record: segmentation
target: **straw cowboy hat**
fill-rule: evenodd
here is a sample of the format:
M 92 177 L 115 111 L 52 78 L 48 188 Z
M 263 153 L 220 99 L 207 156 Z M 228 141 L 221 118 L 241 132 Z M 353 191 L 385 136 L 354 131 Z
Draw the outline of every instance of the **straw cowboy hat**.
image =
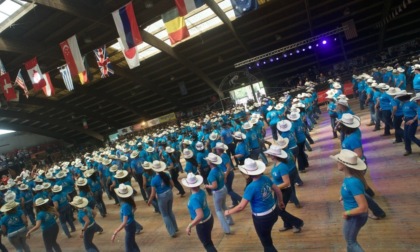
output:
M 401 89 L 397 87 L 393 88 L 395 87 L 390 87 L 386 93 L 392 96 L 399 94 L 401 91 Z
M 216 141 L 214 140 L 218 139 L 219 135 L 217 132 L 213 132 L 209 135 L 209 139 L 212 141 Z
M 183 178 L 181 181 L 183 185 L 189 188 L 193 188 L 199 186 L 203 183 L 203 177 L 199 175 L 195 175 L 192 173 L 188 173 L 187 178 Z
M 79 186 L 83 186 L 87 185 L 87 179 L 79 177 L 76 182 L 76 185 Z
M 342 149 L 339 153 L 333 156 L 329 156 L 336 161 L 341 163 L 350 168 L 357 170 L 362 170 L 360 171 L 366 170 L 366 165 L 358 156 L 355 152 L 346 149 Z
M 182 143 L 187 145 L 191 145 L 192 143 L 190 140 L 186 139 L 184 139 Z
M 103 159 L 102 164 L 107 166 L 108 165 L 113 161 L 110 159 Z
M 44 190 L 49 189 L 51 187 L 51 183 L 43 183 L 42 186 Z
M 226 151 L 227 149 L 228 151 L 228 146 L 225 144 L 221 142 L 218 142 L 214 148 L 217 149 L 222 149 Z
M 120 184 L 119 187 L 114 189 L 114 190 L 118 197 L 125 198 L 126 198 L 130 197 L 133 193 L 133 188 L 131 186 L 123 184 Z
M 397 94 L 394 98 L 398 98 L 396 99 L 406 96 L 411 96 L 412 94 L 413 93 L 409 93 L 405 90 L 402 90 L 401 92 Z
M 118 170 L 114 176 L 115 178 L 120 179 L 124 178 L 128 175 L 128 171 L 124 170 Z
M 342 94 L 337 97 L 339 99 L 348 101 L 349 100 L 346 95 Z
M 300 118 L 300 114 L 295 112 L 293 112 L 289 114 L 288 113 L 287 117 L 289 120 L 294 121 L 298 120 Z
M 294 113 L 300 113 L 300 109 L 299 109 L 293 105 L 290 109 L 291 112 Z
M 204 144 L 203 143 L 199 141 L 199 142 L 196 143 L 196 146 L 195 146 L 198 151 L 200 151 L 204 149 Z
M 203 158 L 213 164 L 218 165 L 222 163 L 222 158 L 219 156 L 213 153 L 209 153 L 207 157 Z
M 46 199 L 42 198 L 38 198 L 37 200 L 36 198 L 35 205 L 36 206 L 40 206 L 45 204 L 48 203 L 49 199 L 48 198 Z
M 386 69 L 388 71 L 392 71 L 393 69 L 393 67 L 389 66 L 387 66 Z
M 83 208 L 87 206 L 88 205 L 88 201 L 87 198 L 82 197 L 78 196 L 76 196 L 72 199 L 74 200 L 70 202 L 71 205 L 77 208 Z
M 33 191 L 42 191 L 44 189 L 42 185 L 36 185 L 33 189 Z
M 109 172 L 116 172 L 118 170 L 118 166 L 115 164 L 111 166 L 109 170 L 111 171 Z
M 249 121 L 250 124 L 254 125 L 258 123 L 258 118 L 251 118 Z
M 185 159 L 187 159 L 192 158 L 194 153 L 189 149 L 187 149 L 187 148 L 183 150 L 183 154 Z
M 360 117 L 348 113 L 344 113 L 339 121 L 344 125 L 347 127 L 352 128 L 356 128 L 360 127 L 361 121 Z
M 142 166 L 145 170 L 149 170 L 152 169 L 152 163 L 151 163 L 147 161 L 146 161 L 144 162 L 143 162 Z
M 249 122 L 245 122 L 242 126 L 242 128 L 246 130 L 251 129 L 253 125 Z
M 290 130 L 292 127 L 292 123 L 288 120 L 282 120 L 277 123 L 277 129 L 282 132 L 286 132 Z
M 51 190 L 51 191 L 55 193 L 63 191 L 62 190 L 62 186 L 56 185 L 54 185 Z
M 278 145 L 273 145 L 275 144 L 271 145 L 269 149 L 266 151 L 264 153 L 269 155 L 278 157 L 284 159 L 286 159 L 288 156 L 286 152 L 282 150 L 282 148 Z
M 67 174 L 63 171 L 61 171 L 57 173 L 56 176 L 57 179 L 60 179 L 66 176 Z
M 155 149 L 153 147 L 149 146 L 146 150 L 146 152 L 150 152 L 148 153 L 154 152 Z
M 170 147 L 168 145 L 165 149 L 166 152 L 168 153 L 172 153 L 176 150 Z
M 241 132 L 238 131 L 234 133 L 233 136 L 235 139 L 240 140 L 244 140 L 246 139 L 246 135 Z
M 283 104 L 279 103 L 274 107 L 274 109 L 279 110 L 280 110 L 285 106 Z
M 239 165 L 238 167 L 241 172 L 247 175 L 259 175 L 263 173 L 265 171 L 266 167 L 264 163 L 262 161 L 250 159 L 251 158 L 246 158 L 244 162 L 244 165 Z
M 340 99 L 337 101 L 337 105 L 341 105 L 347 107 L 349 107 L 349 105 L 347 101 L 342 99 Z
M 17 207 L 18 205 L 19 207 L 19 203 L 15 202 L 16 201 L 13 201 L 9 202 L 3 205 L 0 209 L 1 212 L 7 212 Z
M 24 185 L 23 183 L 19 185 L 18 189 L 21 190 L 28 190 L 29 186 L 25 184 Z
M 128 157 L 126 155 L 122 155 L 121 157 L 120 155 L 120 160 L 124 162 L 127 162 L 128 161 Z
M 92 176 L 95 172 L 95 170 L 93 169 L 89 169 L 83 173 L 86 179 L 87 178 L 88 178 Z
M 130 154 L 130 158 L 132 159 L 136 158 L 139 154 L 139 152 L 135 150 Z
M 161 161 L 156 160 L 154 161 L 153 161 L 152 165 L 152 169 L 156 172 L 161 172 L 165 170 L 166 169 L 166 165 L 165 163 Z
M 279 138 L 275 141 L 277 144 L 278 145 L 283 149 L 287 147 L 289 143 L 289 139 L 288 138 L 284 138 L 280 136 L 277 137 Z

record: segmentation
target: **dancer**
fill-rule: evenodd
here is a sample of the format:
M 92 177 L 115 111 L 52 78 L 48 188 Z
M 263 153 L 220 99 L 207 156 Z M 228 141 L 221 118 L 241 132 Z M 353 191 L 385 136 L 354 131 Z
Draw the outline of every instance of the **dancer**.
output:
M 15 248 L 19 252 L 23 251 L 27 252 L 31 251 L 28 244 L 26 243 L 27 223 L 27 219 L 25 215 L 22 211 L 18 209 L 19 203 L 14 201 L 8 202 L 1 207 L 0 210 L 5 215 L 1 219 L 1 230 L 4 235 L 7 235 L 9 241 Z

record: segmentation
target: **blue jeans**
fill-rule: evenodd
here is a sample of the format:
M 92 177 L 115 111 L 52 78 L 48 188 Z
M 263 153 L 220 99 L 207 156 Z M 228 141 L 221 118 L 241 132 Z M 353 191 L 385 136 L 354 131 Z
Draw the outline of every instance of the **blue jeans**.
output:
M 242 199 L 242 197 L 235 192 L 233 191 L 232 186 L 234 178 L 234 174 L 235 175 L 233 171 L 230 171 L 226 179 L 226 183 L 225 185 L 227 189 L 227 192 L 230 196 L 232 200 L 232 204 L 236 206 L 236 205 L 240 204 L 239 203 Z
M 174 236 L 178 228 L 174 213 L 173 213 L 172 209 L 173 203 L 173 195 L 172 190 L 167 190 L 167 191 L 158 195 L 158 205 L 164 222 L 167 230 L 170 236 Z
M 273 227 L 276 222 L 277 222 L 278 218 L 278 213 L 279 209 L 275 208 L 271 213 L 264 216 L 258 216 L 252 215 L 253 221 L 254 226 L 257 234 L 264 248 L 264 252 L 275 252 L 278 250 L 274 247 L 273 243 L 271 233 Z
M 395 141 L 397 142 L 401 142 L 404 136 L 404 131 L 401 127 L 403 118 L 402 114 L 401 116 L 394 116 L 393 124 L 395 131 Z
M 106 207 L 105 203 L 104 202 L 102 197 L 103 193 L 103 192 L 101 189 L 93 193 L 93 196 L 95 200 L 96 204 L 96 206 L 98 209 L 102 217 L 103 217 L 107 214 Z
M 61 252 L 61 248 L 57 242 L 57 238 L 59 230 L 58 224 L 56 223 L 50 227 L 42 231 L 43 239 L 46 251 L 49 252 Z
M 136 226 L 135 221 L 130 222 L 132 223 L 126 225 L 125 228 L 126 233 L 125 238 L 125 252 L 140 252 L 140 249 L 135 240 Z
M 147 201 L 148 200 L 147 195 L 143 187 L 143 173 L 135 173 L 134 176 L 135 179 L 139 185 L 140 191 L 144 201 Z
M 274 125 L 270 125 L 270 126 L 272 133 L 272 137 L 275 141 L 276 140 L 278 139 L 277 134 L 277 126 L 275 123 Z
M 155 197 L 152 201 L 152 206 L 154 207 L 154 211 L 157 212 L 161 213 L 160 212 L 159 207 L 158 208 L 158 203 L 156 198 Z M 147 199 L 150 196 L 151 192 L 151 187 L 149 186 L 150 187 L 146 187 Z
M 407 152 L 412 152 L 411 143 L 413 141 L 415 143 L 420 147 L 420 141 L 415 135 L 418 125 L 418 120 L 416 120 L 410 125 L 405 124 L 404 127 L 404 134 L 405 148 Z M 411 118 L 405 118 L 405 122 L 406 122 L 413 119 Z
M 293 226 L 298 228 L 302 226 L 303 225 L 303 221 L 300 219 L 287 212 L 285 209 L 278 209 L 278 215 L 282 218 L 284 225 L 284 227 L 290 228 L 293 227 Z M 292 192 L 292 188 L 290 186 L 289 188 L 283 189 L 281 189 L 282 194 L 283 198 L 283 203 L 285 206 L 286 207 L 291 197 Z
M 337 132 L 334 130 L 335 128 L 337 118 L 338 117 L 333 115 L 332 117 L 330 114 L 330 121 L 331 127 L 333 131 L 333 135 L 336 139 L 337 135 Z
M 8 234 L 8 238 L 10 243 L 14 246 L 17 252 L 21 252 L 25 251 L 26 252 L 30 252 L 30 249 L 27 243 L 26 242 L 26 234 L 28 230 L 27 229 L 24 225 L 22 228 L 17 231 L 13 232 L 13 234 L 11 237 L 10 234 Z
M 62 207 L 59 210 L 59 219 L 63 230 L 67 237 L 70 237 L 70 233 L 69 231 L 66 223 L 68 223 L 70 225 L 71 231 L 75 231 L 75 227 L 73 222 L 73 218 L 71 206 L 69 205 Z
M 99 252 L 99 250 L 93 242 L 94 234 L 97 232 L 101 232 L 102 230 L 102 229 L 98 224 L 94 223 L 92 225 L 85 230 L 83 238 L 84 246 L 86 251 L 89 252 Z
M 362 110 L 364 109 L 364 105 L 366 100 L 366 93 L 362 91 L 359 91 L 359 101 L 360 109 Z
M 365 213 L 353 216 L 348 216 L 344 223 L 343 227 L 343 231 L 344 237 L 347 243 L 347 251 L 350 252 L 362 252 L 364 251 L 360 246 L 357 241 L 357 236 L 360 230 L 365 224 L 366 223 L 368 218 L 368 214 L 366 213 Z
M 382 119 L 385 125 L 384 134 L 388 135 L 390 134 L 390 130 L 393 123 L 392 124 L 391 114 L 391 110 L 382 110 Z
M 216 213 L 217 216 L 221 224 L 222 228 L 224 231 L 224 233 L 229 234 L 230 232 L 230 227 L 231 226 L 228 226 L 233 224 L 233 220 L 231 216 L 230 215 L 226 216 L 224 215 L 224 211 L 227 210 L 226 204 L 226 200 L 227 190 L 225 186 L 223 188 L 217 191 L 212 191 L 213 195 L 213 200 Z
M 375 112 L 375 119 L 376 117 L 375 124 L 375 129 L 378 130 L 380 129 L 380 124 L 382 116 L 382 111 L 380 109 L 376 109 Z
M 29 219 L 32 225 L 34 225 L 36 224 L 34 212 L 33 201 L 28 201 L 30 202 L 25 202 L 24 207 L 24 212 L 25 214 Z
M 374 124 L 375 124 L 376 120 L 375 104 L 373 103 L 369 103 L 368 107 L 369 105 L 369 107 L 371 122 L 369 123 Z
M 365 192 L 365 197 L 367 201 L 368 205 L 368 208 L 372 211 L 373 215 L 377 216 L 378 217 L 382 218 L 386 216 L 385 212 L 381 209 L 379 205 L 373 200 L 371 196 L 366 193 Z
M 206 252 L 217 252 L 217 251 L 212 241 L 211 237 L 211 233 L 213 228 L 214 222 L 214 218 L 211 216 L 209 220 L 204 223 L 196 225 L 196 231 L 199 239 L 203 245 L 206 250 Z

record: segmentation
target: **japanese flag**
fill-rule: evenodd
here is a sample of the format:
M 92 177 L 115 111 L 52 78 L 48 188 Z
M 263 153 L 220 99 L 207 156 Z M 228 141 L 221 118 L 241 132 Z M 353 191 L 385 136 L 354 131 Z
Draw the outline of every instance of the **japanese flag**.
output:
M 9 101 L 17 98 L 17 97 L 8 73 L 6 73 L 0 76 L 0 84 L 3 91 L 3 93 L 7 101 Z
M 38 64 L 36 58 L 34 58 L 24 63 L 24 64 L 27 71 L 30 79 L 32 83 L 33 87 L 33 88 L 35 91 L 39 90 L 45 86 L 46 84 L 45 79 L 44 81 L 43 76 Z
M 122 42 L 120 38 L 118 38 L 118 41 L 123 53 L 129 67 L 131 69 L 138 67 L 140 64 L 139 56 L 137 50 L 135 46 L 127 50 L 124 50 L 124 47 Z
M 47 73 L 43 75 L 44 81 L 45 79 L 46 84 L 42 89 L 44 93 L 47 97 L 49 97 L 55 94 L 55 90 L 52 84 L 50 77 L 48 73 Z

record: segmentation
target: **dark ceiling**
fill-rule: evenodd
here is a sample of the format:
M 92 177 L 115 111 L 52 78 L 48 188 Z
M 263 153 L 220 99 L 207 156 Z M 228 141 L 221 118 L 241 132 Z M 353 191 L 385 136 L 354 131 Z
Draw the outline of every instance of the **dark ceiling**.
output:
M 174 111 L 185 111 L 197 105 L 210 102 L 211 98 L 223 94 L 218 88 L 222 79 L 235 70 L 233 64 L 246 59 L 340 27 L 342 22 L 354 19 L 359 37 L 342 41 L 348 58 L 375 51 L 415 38 L 420 32 L 418 11 L 420 7 L 419 1 L 415 1 L 397 17 L 382 28 L 375 25 L 388 15 L 402 0 L 369 1 L 363 0 L 346 1 L 342 0 L 272 0 L 257 10 L 231 22 L 224 14 L 218 14 L 224 24 L 173 47 L 169 46 L 149 33 L 141 31 L 143 41 L 163 51 L 142 62 L 140 67 L 130 70 L 121 53 L 108 49 L 115 72 L 114 76 L 101 80 L 92 51 L 104 44 L 108 46 L 116 42 L 118 36 L 110 13 L 129 1 L 65 0 L 61 1 L 35 0 L 36 7 L 0 34 L 0 57 L 13 79 L 24 62 L 36 56 L 43 72 L 49 72 L 56 90 L 56 95 L 47 99 L 41 91 L 31 91 L 29 99 L 21 96 L 19 102 L 11 102 L 0 110 L 0 127 L 36 133 L 74 142 L 96 139 L 101 140 L 118 129 Z M 309 52 L 252 72 L 268 87 L 276 87 L 279 79 L 306 69 L 314 64 L 323 65 L 344 60 L 343 50 L 336 50 L 329 54 Z M 75 91 L 67 92 L 57 68 L 65 63 L 58 43 L 76 34 L 81 52 L 88 55 L 89 69 L 95 80 L 83 86 L 75 82 Z M 133 0 L 138 24 L 143 28 L 159 19 L 161 14 L 174 6 L 174 0 L 153 0 L 153 7 L 145 8 L 145 0 Z M 181 95 L 178 82 L 184 82 L 188 91 L 188 95 Z M 207 0 L 208 4 L 216 14 L 220 12 L 213 0 Z M 82 126 L 83 117 L 88 121 L 89 129 L 85 130 Z M 25 79 L 28 86 L 30 82 L 25 72 Z

